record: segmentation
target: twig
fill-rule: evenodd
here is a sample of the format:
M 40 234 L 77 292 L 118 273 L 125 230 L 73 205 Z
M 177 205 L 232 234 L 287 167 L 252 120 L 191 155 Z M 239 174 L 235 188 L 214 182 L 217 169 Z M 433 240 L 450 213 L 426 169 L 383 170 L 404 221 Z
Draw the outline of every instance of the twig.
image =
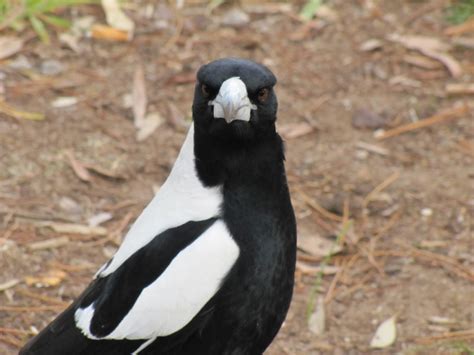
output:
M 438 341 L 449 340 L 451 341 L 456 340 L 463 340 L 474 339 L 474 329 L 468 329 L 470 330 L 465 330 L 446 333 L 437 335 L 424 337 L 416 339 L 416 342 L 422 344 L 430 344 Z
M 10 328 L 4 328 L 0 327 L 0 333 L 13 334 L 23 335 L 27 335 L 31 334 L 31 332 Z
M 318 212 L 323 216 L 331 220 L 339 222 L 342 222 L 343 218 L 342 217 L 331 212 L 327 210 L 321 206 L 313 199 L 304 192 L 300 187 L 297 186 L 293 188 L 299 193 L 299 194 L 305 203 L 314 210 Z
M 31 306 L 33 307 L 25 306 L 1 306 L 0 304 L 0 311 L 7 312 L 20 312 L 18 313 L 27 312 L 36 312 L 55 311 L 53 312 L 61 311 L 65 309 L 65 306 L 54 305 L 44 306 Z
M 368 204 L 373 198 L 375 196 L 397 180 L 400 176 L 400 172 L 396 171 L 373 189 L 364 199 L 363 203 L 363 207 L 366 208 Z
M 426 127 L 446 121 L 459 118 L 463 115 L 469 112 L 469 106 L 466 104 L 462 105 L 462 106 L 449 109 L 425 119 L 399 126 L 395 128 L 386 131 L 376 137 L 377 140 L 381 140 L 415 130 Z
M 25 290 L 20 289 L 16 291 L 23 296 L 42 301 L 43 302 L 50 303 L 48 304 L 64 307 L 66 307 L 70 304 L 67 302 L 65 302 L 59 299 L 52 298 L 48 296 L 44 295 L 35 294 L 35 293 Z
M 22 342 L 16 338 L 10 335 L 0 335 L 0 342 L 10 345 L 14 347 L 19 348 L 22 346 Z

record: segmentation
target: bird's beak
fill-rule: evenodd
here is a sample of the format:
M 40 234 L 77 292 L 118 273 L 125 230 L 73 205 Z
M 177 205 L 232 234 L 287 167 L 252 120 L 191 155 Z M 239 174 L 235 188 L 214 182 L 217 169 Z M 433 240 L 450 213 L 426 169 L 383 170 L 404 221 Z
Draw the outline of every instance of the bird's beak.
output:
M 214 106 L 213 113 L 215 118 L 224 118 L 227 123 L 229 123 L 235 120 L 250 121 L 251 111 L 257 109 L 256 105 L 252 104 L 249 99 L 246 87 L 243 81 L 238 77 L 232 77 L 223 82 L 221 86 L 218 94 L 215 99 L 209 102 L 209 105 Z

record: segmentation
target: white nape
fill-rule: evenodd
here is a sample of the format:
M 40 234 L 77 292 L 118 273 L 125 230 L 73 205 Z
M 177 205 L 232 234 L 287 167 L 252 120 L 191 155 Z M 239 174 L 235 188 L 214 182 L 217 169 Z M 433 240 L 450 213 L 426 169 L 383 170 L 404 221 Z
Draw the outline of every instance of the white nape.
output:
M 240 251 L 223 221 L 219 219 L 212 225 L 205 232 L 176 256 L 160 277 L 142 291 L 132 308 L 113 331 L 102 339 L 148 339 L 173 334 L 187 325 L 210 299 L 214 296 L 221 286 L 224 279 L 235 263 L 239 255 Z M 91 305 L 84 309 L 78 309 L 75 314 L 76 325 L 80 328 L 84 335 L 92 339 L 97 339 L 90 332 L 90 324 L 95 308 Z
M 190 128 L 180 152 L 168 178 L 153 199 L 137 219 L 127 234 L 122 244 L 108 266 L 107 263 L 97 272 L 96 276 L 103 277 L 112 273 L 126 260 L 139 249 L 148 243 L 159 234 L 170 228 L 174 228 L 190 221 L 199 221 L 218 216 L 223 199 L 221 187 L 206 188 L 198 178 L 195 166 L 194 143 L 194 122 Z

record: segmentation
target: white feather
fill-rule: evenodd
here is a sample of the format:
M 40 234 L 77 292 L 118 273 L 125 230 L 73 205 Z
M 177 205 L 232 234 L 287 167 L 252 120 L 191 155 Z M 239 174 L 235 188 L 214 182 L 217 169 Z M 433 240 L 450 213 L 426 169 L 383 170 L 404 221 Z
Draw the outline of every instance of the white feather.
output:
M 208 188 L 203 185 L 197 176 L 194 159 L 194 124 L 192 124 L 173 168 L 168 178 L 153 199 L 131 227 L 119 249 L 108 266 L 104 265 L 95 276 L 103 277 L 112 273 L 135 252 L 149 242 L 159 234 L 168 229 L 179 226 L 190 221 L 204 220 L 218 215 L 223 200 L 221 187 Z
M 146 339 L 173 334 L 187 325 L 209 300 L 216 294 L 224 279 L 236 261 L 239 255 L 239 249 L 222 220 L 218 220 L 198 238 L 176 256 L 160 277 L 142 291 L 132 308 L 113 332 L 102 339 Z M 93 304 L 85 309 L 78 309 L 75 314 L 76 324 L 87 337 L 96 339 L 90 332 L 90 325 L 94 310 Z

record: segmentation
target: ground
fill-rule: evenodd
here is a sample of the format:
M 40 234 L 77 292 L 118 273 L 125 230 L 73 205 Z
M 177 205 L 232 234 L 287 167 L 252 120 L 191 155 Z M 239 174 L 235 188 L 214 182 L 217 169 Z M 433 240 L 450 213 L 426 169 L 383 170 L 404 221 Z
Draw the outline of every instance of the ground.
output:
M 474 82 L 474 56 L 472 45 L 455 46 L 449 52 L 463 70 L 456 78 L 440 63 L 389 39 L 391 35 L 422 35 L 452 43 L 473 33 L 448 37 L 444 1 L 352 1 L 334 0 L 326 2 L 333 11 L 306 25 L 296 17 L 302 4 L 275 3 L 264 6 L 243 2 L 252 20 L 240 28 L 223 25 L 225 7 L 209 14 L 203 4 L 186 5 L 177 21 L 173 9 L 165 5 L 131 8 L 129 13 L 138 25 L 134 39 L 128 43 L 82 38 L 78 54 L 52 36 L 52 45 L 41 44 L 30 31 L 20 34 L 26 41 L 21 53 L 0 62 L 0 82 L 6 102 L 21 110 L 44 113 L 46 119 L 34 122 L 0 113 L 0 354 L 12 354 L 37 330 L 41 329 L 85 287 L 97 268 L 109 259 L 127 228 L 167 177 L 189 125 L 194 73 L 200 65 L 218 57 L 233 56 L 249 58 L 268 65 L 278 76 L 279 126 L 285 137 L 288 176 L 298 223 L 299 251 L 294 298 L 285 324 L 266 354 L 472 354 L 474 333 L 474 292 L 472 218 L 474 211 L 473 94 L 446 94 L 446 84 Z M 129 101 L 139 67 L 144 68 L 148 112 L 158 112 L 163 121 L 147 139 L 138 142 Z M 445 110 L 454 110 L 451 118 L 381 140 L 367 124 L 370 117 L 386 130 L 436 115 Z M 368 347 L 379 323 L 396 315 L 396 341 L 380 351 Z M 318 299 L 324 300 L 324 330 L 315 335 L 308 325 L 308 307 Z M 97 228 L 85 232 L 58 229 L 61 223 L 87 225 L 90 217 L 104 216 L 105 211 L 110 219 Z M 105 22 L 98 6 L 87 6 L 66 16 L 92 15 Z M 77 98 L 79 102 L 68 107 L 52 107 L 53 100 L 64 96 Z M 376 48 L 360 49 L 370 39 L 377 39 Z M 321 255 L 342 246 L 330 259 Z M 34 244 L 44 240 L 54 240 L 50 246 Z

